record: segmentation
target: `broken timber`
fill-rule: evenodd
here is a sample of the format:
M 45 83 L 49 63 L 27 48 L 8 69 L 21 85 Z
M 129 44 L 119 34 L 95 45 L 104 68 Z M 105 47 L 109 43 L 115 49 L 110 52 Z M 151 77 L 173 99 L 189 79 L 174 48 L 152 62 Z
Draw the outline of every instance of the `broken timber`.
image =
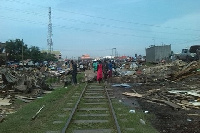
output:
M 143 96 L 141 94 L 135 93 L 131 93 L 125 92 L 121 94 L 128 96 L 137 97 L 141 98 Z
M 44 104 L 38 111 L 32 118 L 33 121 L 41 111 L 45 106 Z
M 153 99 L 148 99 L 155 102 L 159 102 L 164 103 L 172 107 L 177 110 L 182 108 L 181 107 L 181 106 L 178 105 L 169 101 L 163 100 L 152 98 Z

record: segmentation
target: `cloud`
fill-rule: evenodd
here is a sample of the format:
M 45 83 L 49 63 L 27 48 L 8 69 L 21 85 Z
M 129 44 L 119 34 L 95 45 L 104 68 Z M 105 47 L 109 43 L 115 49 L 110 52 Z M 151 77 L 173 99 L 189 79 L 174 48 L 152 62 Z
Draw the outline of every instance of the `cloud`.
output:
M 179 29 L 183 30 L 188 29 L 200 30 L 199 24 L 200 22 L 200 11 L 199 13 L 195 13 L 186 15 L 179 18 L 171 19 L 167 21 L 163 24 L 162 23 L 162 27 L 173 27 L 173 26 L 178 28 Z
M 200 13 L 194 13 L 196 14 L 191 14 L 183 16 L 178 18 L 170 19 L 162 24 L 158 27 L 152 27 L 152 31 L 156 33 L 157 31 L 157 33 L 161 32 L 165 32 L 167 34 L 159 34 L 161 35 L 156 34 L 160 37 L 168 37 L 173 36 L 173 38 L 181 39 L 182 38 L 184 40 L 195 38 L 198 36 L 199 36 L 200 30 L 199 24 L 200 22 Z
M 156 33 L 155 35 L 155 39 L 157 43 L 161 44 L 161 42 L 169 44 L 172 44 L 172 48 L 176 51 L 180 51 L 180 49 L 193 45 L 197 43 L 200 43 L 200 29 L 199 25 L 200 21 L 200 13 L 191 13 L 193 14 L 188 14 L 180 17 L 178 18 L 170 19 L 162 24 L 158 28 L 154 27 L 152 27 L 152 32 Z M 159 33 L 162 32 L 163 32 L 163 34 Z M 163 38 L 164 39 L 159 39 L 159 38 Z M 199 40 L 199 41 L 197 40 L 198 38 Z M 196 40 L 198 41 L 195 41 Z

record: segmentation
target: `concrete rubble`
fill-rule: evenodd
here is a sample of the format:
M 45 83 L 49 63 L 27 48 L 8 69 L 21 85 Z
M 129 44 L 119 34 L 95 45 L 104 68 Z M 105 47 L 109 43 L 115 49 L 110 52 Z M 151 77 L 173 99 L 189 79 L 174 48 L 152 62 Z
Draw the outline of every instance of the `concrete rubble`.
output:
M 28 103 L 45 94 L 50 93 L 53 89 L 53 85 L 49 83 L 48 85 L 46 79 L 56 79 L 60 83 L 57 85 L 64 85 L 67 79 L 65 73 L 61 72 L 58 74 L 56 73 L 59 73 L 55 71 L 55 72 L 44 70 L 46 69 L 42 67 L 41 69 L 29 68 L 24 68 L 24 70 L 20 70 L 16 71 L 12 69 L 8 68 L 1 68 L 0 71 L 0 122 L 3 121 L 6 115 L 16 112 L 12 105 L 16 99 L 23 101 L 23 102 Z

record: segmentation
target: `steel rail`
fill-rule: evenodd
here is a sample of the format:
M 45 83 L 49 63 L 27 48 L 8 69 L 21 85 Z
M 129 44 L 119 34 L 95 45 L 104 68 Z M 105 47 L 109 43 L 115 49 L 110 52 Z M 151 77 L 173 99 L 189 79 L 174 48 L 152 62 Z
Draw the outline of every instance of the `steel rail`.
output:
M 117 130 L 118 133 L 121 133 L 121 130 L 118 122 L 117 119 L 115 112 L 113 108 L 112 103 L 110 99 L 110 97 L 106 88 L 108 87 L 106 85 L 104 88 L 107 96 L 108 102 L 109 100 L 109 105 L 112 113 L 113 119 L 114 119 Z
M 79 103 L 80 103 L 80 101 L 85 91 L 88 84 L 86 84 L 85 87 L 82 92 L 81 95 L 80 95 L 78 100 L 75 106 L 72 111 L 72 112 L 69 117 L 63 129 L 62 128 L 62 133 L 65 133 L 70 123 L 73 116 L 74 115 Z

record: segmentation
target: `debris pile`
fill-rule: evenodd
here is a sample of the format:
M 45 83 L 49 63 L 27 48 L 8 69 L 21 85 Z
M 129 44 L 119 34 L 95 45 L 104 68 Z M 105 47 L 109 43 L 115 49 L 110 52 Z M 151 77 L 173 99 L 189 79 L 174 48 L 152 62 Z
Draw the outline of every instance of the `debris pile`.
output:
M 184 109 L 187 110 L 191 108 L 198 109 L 200 109 L 200 90 L 183 91 L 173 90 L 169 91 L 161 89 L 152 89 L 154 90 L 149 90 L 145 93 L 144 94 L 140 94 L 136 92 L 137 93 L 124 92 L 123 95 L 125 95 L 129 97 L 132 97 L 143 98 L 143 99 L 148 101 L 149 102 L 160 103 L 168 105 L 174 109 L 176 110 L 180 109 Z
M 36 69 L 32 69 L 32 68 L 26 70 L 20 71 L 15 71 L 11 69 L 5 68 L 1 68 L 0 73 L 0 122 L 3 121 L 5 116 L 11 113 L 14 113 L 15 111 L 12 107 L 12 103 L 17 99 L 18 99 L 26 103 L 28 103 L 34 100 L 38 97 L 42 96 L 42 94 L 46 94 L 46 92 L 50 93 L 53 89 L 52 85 L 48 84 L 47 83 L 46 81 L 50 76 L 53 80 L 53 78 L 57 78 L 61 75 L 58 76 L 53 74 L 52 73 Z M 63 81 L 64 83 L 64 78 Z
M 191 62 L 188 64 L 180 68 L 179 66 L 179 71 L 176 71 L 170 74 L 170 77 L 169 75 L 168 79 L 175 80 L 180 80 L 187 77 L 194 75 L 196 75 L 200 74 L 199 70 L 200 68 L 200 62 L 195 61 Z
M 175 109 L 180 109 L 180 108 L 184 109 L 193 108 L 200 109 L 199 103 L 200 97 L 200 91 L 199 91 L 197 86 L 195 86 L 189 90 L 176 90 L 172 88 L 166 88 L 166 82 L 169 84 L 175 83 L 174 84 L 180 80 L 191 76 L 200 75 L 200 71 L 198 71 L 200 68 L 200 62 L 195 61 L 188 63 L 178 60 L 168 64 L 160 64 L 150 67 L 143 67 L 142 70 L 142 74 L 138 75 L 137 75 L 133 73 L 131 75 L 127 76 L 119 77 L 115 77 L 113 78 L 115 83 L 122 83 L 120 82 L 127 83 L 143 83 L 148 86 L 152 86 L 156 84 L 161 87 L 157 89 L 154 89 L 146 90 L 141 94 L 137 93 L 134 89 L 133 92 L 135 93 L 129 92 L 124 92 L 123 94 L 129 97 L 134 97 L 146 99 L 148 101 L 157 102 L 169 105 L 170 106 Z M 122 87 L 127 88 L 127 84 L 114 84 L 113 87 Z M 183 88 L 178 88 L 181 89 Z
M 42 75 L 41 73 L 33 71 L 22 72 L 20 71 L 11 71 L 8 69 L 2 69 L 0 72 L 0 73 L 2 76 L 1 86 L 1 90 L 8 91 L 8 90 L 12 90 L 22 92 L 28 93 L 32 92 L 33 89 L 51 90 L 53 89 L 45 83 L 45 79 L 46 81 L 45 75 Z
M 200 96 L 200 89 L 199 91 L 200 83 L 200 61 L 194 61 L 189 63 L 178 60 L 170 63 L 160 64 L 156 64 L 149 66 L 143 66 L 139 67 L 135 74 L 128 76 L 117 77 L 113 77 L 113 83 L 116 91 L 115 96 L 123 100 L 127 104 L 131 106 L 135 106 L 135 110 L 138 108 L 137 103 L 139 104 L 140 109 L 145 110 L 155 115 L 155 119 L 151 121 L 154 126 L 161 132 L 199 132 Z M 124 87 L 120 84 L 127 83 L 132 86 L 129 88 Z M 137 72 L 139 69 L 141 72 L 139 75 Z

